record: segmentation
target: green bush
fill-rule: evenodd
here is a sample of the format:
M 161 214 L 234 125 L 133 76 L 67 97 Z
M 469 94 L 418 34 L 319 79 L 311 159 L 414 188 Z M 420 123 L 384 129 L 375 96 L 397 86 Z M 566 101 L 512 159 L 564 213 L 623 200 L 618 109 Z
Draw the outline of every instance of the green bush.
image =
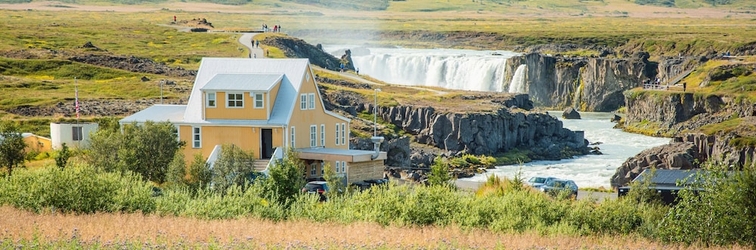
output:
M 52 166 L 47 167 L 37 170 L 18 170 L 14 175 L 0 180 L 0 204 L 7 205 L 38 212 L 45 210 L 80 213 L 107 212 L 130 212 L 141 211 L 147 213 L 153 212 L 156 204 L 152 198 L 152 188 L 150 184 L 142 181 L 138 175 L 129 173 L 123 175 L 98 171 L 90 167 L 81 165 L 79 166 L 72 166 L 62 169 Z

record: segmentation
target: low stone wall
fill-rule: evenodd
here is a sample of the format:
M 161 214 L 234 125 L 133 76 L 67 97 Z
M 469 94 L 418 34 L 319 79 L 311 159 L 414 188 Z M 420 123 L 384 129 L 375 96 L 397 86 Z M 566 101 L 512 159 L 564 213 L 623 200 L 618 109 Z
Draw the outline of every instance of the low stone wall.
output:
M 351 183 L 371 179 L 376 179 L 383 178 L 384 171 L 385 167 L 382 160 L 376 160 L 372 161 L 355 163 L 349 163 L 347 173 L 348 171 L 347 181 Z

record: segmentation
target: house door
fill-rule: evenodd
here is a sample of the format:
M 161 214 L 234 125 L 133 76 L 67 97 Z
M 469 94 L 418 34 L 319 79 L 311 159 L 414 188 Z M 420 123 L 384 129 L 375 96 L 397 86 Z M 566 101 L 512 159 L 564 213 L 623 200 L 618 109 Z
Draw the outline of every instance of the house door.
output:
M 261 139 L 261 159 L 269 159 L 271 158 L 273 153 L 272 140 L 272 130 L 270 129 L 262 129 L 261 132 L 262 132 Z

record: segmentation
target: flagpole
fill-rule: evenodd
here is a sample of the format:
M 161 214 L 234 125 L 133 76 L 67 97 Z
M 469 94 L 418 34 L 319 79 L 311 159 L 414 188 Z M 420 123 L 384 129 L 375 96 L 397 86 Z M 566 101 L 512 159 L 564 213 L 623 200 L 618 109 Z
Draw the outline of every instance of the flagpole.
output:
M 80 109 L 78 97 L 78 90 L 77 79 L 75 76 L 75 84 L 74 82 L 75 88 L 75 106 L 76 120 L 76 124 L 78 124 L 80 115 L 79 114 L 79 109 Z

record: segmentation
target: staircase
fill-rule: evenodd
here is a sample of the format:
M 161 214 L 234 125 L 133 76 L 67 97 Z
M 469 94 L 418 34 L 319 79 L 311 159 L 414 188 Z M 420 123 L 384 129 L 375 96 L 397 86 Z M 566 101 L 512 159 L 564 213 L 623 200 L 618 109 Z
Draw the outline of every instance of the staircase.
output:
M 678 75 L 673 79 L 667 82 L 667 85 L 672 86 L 676 85 L 677 84 L 683 79 L 692 73 L 695 69 L 696 68 L 692 68 L 692 69 L 686 71 Z
M 259 172 L 265 171 L 270 161 L 270 159 L 256 159 L 254 163 L 254 171 Z

